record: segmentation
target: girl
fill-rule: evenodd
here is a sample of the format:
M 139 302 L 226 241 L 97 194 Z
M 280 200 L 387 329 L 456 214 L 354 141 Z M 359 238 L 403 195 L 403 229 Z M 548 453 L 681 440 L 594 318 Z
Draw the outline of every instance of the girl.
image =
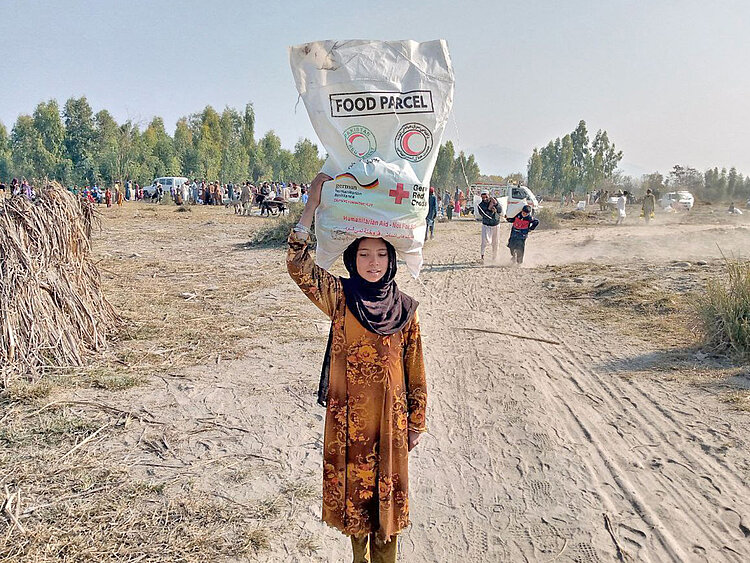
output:
M 311 219 L 319 202 L 322 183 L 330 177 L 320 174 L 313 183 L 303 217 L 290 236 L 287 263 L 289 273 L 309 299 L 331 319 L 332 323 L 318 391 L 318 402 L 327 408 L 324 437 L 323 466 L 323 521 L 351 537 L 354 563 L 396 562 L 396 535 L 409 524 L 408 499 L 408 452 L 418 444 L 420 433 L 425 432 L 426 382 L 416 301 L 399 290 L 395 282 L 396 256 L 394 247 L 381 238 L 359 238 L 346 249 L 343 259 L 350 278 L 339 278 L 315 265 L 307 244 Z

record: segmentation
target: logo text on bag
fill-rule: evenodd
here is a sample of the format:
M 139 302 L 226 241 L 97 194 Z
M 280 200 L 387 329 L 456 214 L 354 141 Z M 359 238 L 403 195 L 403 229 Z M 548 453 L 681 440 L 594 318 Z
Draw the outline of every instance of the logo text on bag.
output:
M 419 123 L 414 122 L 404 124 L 399 130 L 395 138 L 395 148 L 396 152 L 400 158 L 413 162 L 418 162 L 428 156 L 432 150 L 433 146 L 433 135 L 429 128 Z
M 374 154 L 377 148 L 377 142 L 375 136 L 368 128 L 359 125 L 355 125 L 345 130 L 343 134 L 347 147 L 352 154 L 360 158 L 367 158 Z
M 434 113 L 432 94 L 429 90 L 415 90 L 407 92 L 398 92 L 376 91 L 333 94 L 329 95 L 332 117 L 352 117 L 374 115 Z

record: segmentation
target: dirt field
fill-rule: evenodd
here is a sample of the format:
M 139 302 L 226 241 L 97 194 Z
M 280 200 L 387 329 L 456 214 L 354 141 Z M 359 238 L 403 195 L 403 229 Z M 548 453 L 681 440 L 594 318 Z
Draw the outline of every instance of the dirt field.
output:
M 424 270 L 418 282 L 400 271 L 399 286 L 419 300 L 429 384 L 428 433 L 411 456 L 411 528 L 400 538 L 401 562 L 471 562 L 750 561 L 750 455 L 747 448 L 750 371 L 697 348 L 690 306 L 708 278 L 721 272 L 721 258 L 750 250 L 750 216 L 728 217 L 719 209 L 702 208 L 681 216 L 658 215 L 654 225 L 644 226 L 633 211 L 626 226 L 612 227 L 609 215 L 571 215 L 558 230 L 537 231 L 530 236 L 524 268 L 511 268 L 502 245 L 498 264 L 479 264 L 479 226 L 469 218 L 436 225 L 437 238 L 426 245 Z M 96 237 L 95 250 L 109 296 L 128 321 L 127 334 L 90 368 L 52 378 L 43 384 L 16 386 L 0 398 L 0 489 L 19 494 L 21 531 L 12 526 L 0 541 L 0 561 L 208 561 L 347 562 L 348 540 L 320 522 L 322 411 L 314 397 L 328 323 L 287 277 L 282 248 L 247 248 L 246 241 L 271 219 L 236 217 L 223 208 L 198 208 L 179 214 L 173 206 L 132 205 L 103 211 L 103 231 Z

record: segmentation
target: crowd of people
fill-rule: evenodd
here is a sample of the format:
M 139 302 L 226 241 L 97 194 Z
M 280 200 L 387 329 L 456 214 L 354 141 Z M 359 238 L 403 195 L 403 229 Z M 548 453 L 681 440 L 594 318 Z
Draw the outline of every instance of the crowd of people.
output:
M 303 200 L 308 186 L 292 182 L 260 182 L 257 186 L 250 181 L 246 181 L 239 184 L 232 183 L 208 182 L 204 180 L 194 179 L 194 180 L 170 186 L 168 195 L 176 205 L 222 205 L 229 206 L 239 202 L 250 206 L 254 203 L 262 208 L 262 203 L 266 200 L 272 199 L 286 202 Z M 167 196 L 167 188 L 158 182 L 147 189 L 145 196 L 136 184 L 135 193 L 137 199 L 144 199 L 159 203 Z M 126 181 L 126 200 L 128 191 Z
M 8 186 L 4 183 L 0 181 L 0 195 L 19 196 L 23 196 L 31 200 L 35 198 L 35 192 L 33 186 L 24 177 L 20 181 L 16 178 L 13 178 Z
M 97 183 L 82 186 L 76 185 L 67 186 L 68 191 L 74 195 L 95 204 L 110 207 L 114 205 L 122 205 L 126 201 L 142 201 L 154 203 L 163 203 L 167 197 L 178 205 L 235 205 L 236 212 L 249 212 L 254 204 L 263 212 L 269 206 L 264 206 L 264 202 L 281 202 L 285 203 L 297 201 L 306 203 L 309 185 L 283 181 L 267 182 L 260 182 L 256 185 L 248 180 L 240 184 L 213 182 L 197 179 L 176 184 L 165 186 L 158 181 L 146 187 L 142 186 L 137 182 L 127 180 L 122 185 L 116 181 L 112 187 L 102 187 Z M 23 196 L 31 200 L 36 196 L 33 184 L 24 178 L 20 179 L 15 178 L 7 185 L 0 181 L 0 195 L 9 196 Z M 238 202 L 244 205 L 237 206 Z

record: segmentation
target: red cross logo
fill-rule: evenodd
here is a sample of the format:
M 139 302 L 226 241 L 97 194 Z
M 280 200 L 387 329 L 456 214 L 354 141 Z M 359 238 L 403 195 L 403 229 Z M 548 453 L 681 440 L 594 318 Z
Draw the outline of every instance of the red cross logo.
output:
M 410 192 L 403 190 L 403 183 L 396 183 L 396 188 L 394 191 L 393 189 L 389 191 L 389 196 L 394 197 L 396 204 L 402 204 L 402 199 L 410 197 Z

